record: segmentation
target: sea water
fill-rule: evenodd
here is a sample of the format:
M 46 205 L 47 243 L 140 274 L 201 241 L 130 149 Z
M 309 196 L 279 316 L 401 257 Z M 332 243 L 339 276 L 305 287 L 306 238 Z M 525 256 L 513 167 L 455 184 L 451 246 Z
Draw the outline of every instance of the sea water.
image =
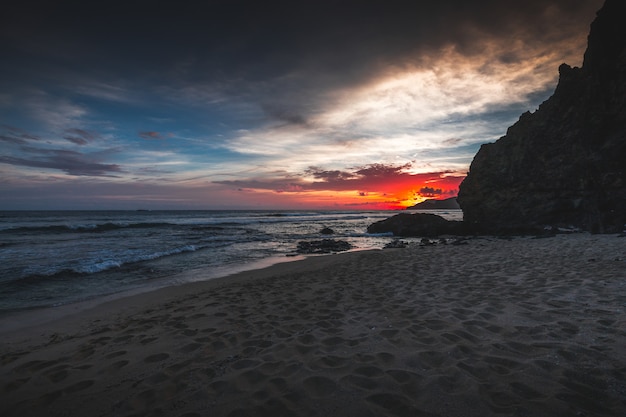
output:
M 34 211 L 8 212 L 0 212 L 0 314 L 22 310 L 67 304 L 134 290 L 148 289 L 180 284 L 186 281 L 209 279 L 237 271 L 283 261 L 295 251 L 298 242 L 326 238 L 346 240 L 358 249 L 381 249 L 392 236 L 366 234 L 367 226 L 398 213 L 386 211 L 91 211 Z M 452 220 L 462 220 L 461 211 L 448 210 L 435 213 Z M 335 232 L 332 236 L 321 235 L 319 231 L 327 226 Z

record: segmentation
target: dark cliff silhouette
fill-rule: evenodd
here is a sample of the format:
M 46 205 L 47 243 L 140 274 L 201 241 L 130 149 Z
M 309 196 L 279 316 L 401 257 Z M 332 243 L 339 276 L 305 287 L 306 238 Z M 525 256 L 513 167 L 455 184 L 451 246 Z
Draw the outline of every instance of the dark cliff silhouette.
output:
M 429 199 L 415 205 L 407 208 L 406 210 L 456 210 L 460 209 L 460 207 L 456 200 L 456 197 L 452 197 L 444 200 Z
M 626 222 L 626 0 L 607 0 L 592 24 L 582 68 L 574 68 L 564 63 L 559 67 L 560 78 L 554 94 L 533 113 L 524 113 L 516 123 L 508 129 L 507 134 L 494 143 L 483 145 L 472 162 L 468 176 L 460 186 L 458 201 L 463 210 L 465 225 L 479 232 L 497 232 L 537 228 L 545 226 L 574 226 L 588 231 L 604 233 L 621 232 Z

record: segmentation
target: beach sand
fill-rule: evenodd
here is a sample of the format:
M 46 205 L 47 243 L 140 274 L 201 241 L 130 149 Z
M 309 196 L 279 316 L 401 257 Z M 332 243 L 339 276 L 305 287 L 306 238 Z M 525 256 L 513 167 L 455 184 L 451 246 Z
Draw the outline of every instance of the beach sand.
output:
M 1 333 L 0 416 L 19 416 L 500 416 L 626 416 L 626 237 L 575 234 L 539 239 L 472 238 L 463 245 L 436 245 L 315 257 L 212 281 L 184 285 L 112 301 L 40 326 Z

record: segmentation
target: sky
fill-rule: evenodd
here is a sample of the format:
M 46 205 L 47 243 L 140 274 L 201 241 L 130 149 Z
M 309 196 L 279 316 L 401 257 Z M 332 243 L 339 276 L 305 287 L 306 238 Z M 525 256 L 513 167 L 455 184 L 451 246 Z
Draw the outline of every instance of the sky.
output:
M 560 63 L 581 66 L 589 28 L 603 0 L 449 0 L 427 1 L 368 0 L 264 1 L 238 0 L 180 1 L 18 1 L 3 6 L 0 24 L 0 210 L 95 209 L 401 209 L 429 198 L 453 198 L 481 144 L 497 141 L 524 111 L 533 111 L 555 91 Z

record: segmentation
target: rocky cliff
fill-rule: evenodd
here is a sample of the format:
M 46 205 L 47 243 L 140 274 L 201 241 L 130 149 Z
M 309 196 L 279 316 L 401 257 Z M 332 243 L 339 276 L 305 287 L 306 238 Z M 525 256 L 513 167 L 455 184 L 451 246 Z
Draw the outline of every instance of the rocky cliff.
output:
M 410 207 L 407 207 L 407 210 L 456 210 L 460 209 L 460 207 L 455 196 L 452 198 L 445 199 L 443 200 L 429 199 Z
M 560 78 L 554 94 L 533 113 L 526 113 L 495 143 L 483 145 L 472 162 L 468 176 L 461 185 L 458 200 L 468 225 L 479 231 L 500 231 L 508 229 L 528 229 L 546 226 L 574 226 L 595 232 L 622 232 L 626 219 L 626 0 L 607 0 L 592 24 L 582 68 L 573 68 L 563 63 L 559 68 Z

